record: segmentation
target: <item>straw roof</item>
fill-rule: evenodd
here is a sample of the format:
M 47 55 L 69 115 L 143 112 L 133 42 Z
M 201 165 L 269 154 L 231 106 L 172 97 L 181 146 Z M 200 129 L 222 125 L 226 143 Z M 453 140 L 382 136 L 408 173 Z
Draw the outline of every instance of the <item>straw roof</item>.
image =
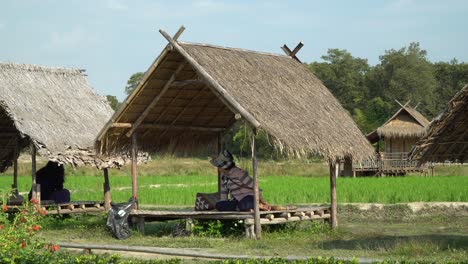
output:
M 466 85 L 450 100 L 446 109 L 437 117 L 430 124 L 427 135 L 418 142 L 411 155 L 412 159 L 418 159 L 422 162 L 426 162 L 430 161 L 435 162 L 453 161 L 464 162 L 468 161 L 468 85 Z
M 201 44 L 181 42 L 167 46 L 146 73 L 142 82 L 123 104 L 100 134 L 97 143 L 103 153 L 114 153 L 130 147 L 129 129 L 136 129 L 139 148 L 148 151 L 172 151 L 176 149 L 188 152 L 192 152 L 204 147 L 210 147 L 213 154 L 218 135 L 233 125 L 237 118 L 243 117 L 250 125 L 264 130 L 272 137 L 278 148 L 298 154 L 316 153 L 331 161 L 337 158 L 352 157 L 357 160 L 365 159 L 373 153 L 373 149 L 349 115 L 320 80 L 309 71 L 303 64 L 288 56 Z M 141 121 L 137 132 L 135 124 Z
M 0 171 L 4 171 L 18 155 L 15 145 L 20 150 L 29 146 L 30 142 L 34 144 L 40 155 L 60 162 L 75 165 L 86 163 L 94 163 L 94 153 L 93 146 L 95 137 L 112 115 L 113 111 L 104 98 L 99 97 L 90 86 L 81 70 L 76 69 L 54 68 L 33 65 L 6 63 L 0 63 Z
M 415 109 L 407 105 L 403 105 L 400 109 L 381 126 L 372 132 L 367 135 L 368 140 L 372 143 L 374 143 L 380 140 L 380 138 L 418 138 L 424 136 L 429 122 L 422 114 Z

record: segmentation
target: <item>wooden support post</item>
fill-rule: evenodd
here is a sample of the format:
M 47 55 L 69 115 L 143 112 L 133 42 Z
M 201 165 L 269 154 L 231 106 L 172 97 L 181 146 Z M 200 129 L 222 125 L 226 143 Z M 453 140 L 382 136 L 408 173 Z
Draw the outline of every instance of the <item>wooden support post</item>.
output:
M 132 195 L 136 200 L 137 198 L 137 152 L 137 141 L 136 134 L 133 134 L 132 137 L 132 144 L 131 148 L 132 148 L 131 152 L 132 158 L 132 166 L 131 170 L 132 184 Z M 138 210 L 138 202 L 136 205 L 136 206 Z
M 352 159 L 351 157 L 347 157 L 344 159 L 343 176 L 347 177 L 351 177 L 351 176 L 355 177 L 354 173 L 353 172 L 353 168 Z
M 254 215 L 255 235 L 256 239 L 261 239 L 261 229 L 260 218 L 259 203 L 260 199 L 259 195 L 258 178 L 257 164 L 256 149 L 256 132 L 257 132 L 255 128 L 252 128 L 252 139 L 251 143 L 252 151 L 252 159 L 253 171 L 254 193 Z
M 18 138 L 16 138 L 15 143 L 15 149 L 13 165 L 13 186 L 12 184 L 13 194 L 17 197 L 19 193 L 18 188 L 18 181 L 17 183 L 18 177 L 18 163 L 19 149 Z
M 330 170 L 330 185 L 331 205 L 330 222 L 331 228 L 333 228 L 337 227 L 337 208 L 336 187 L 336 174 L 339 160 L 335 160 L 335 163 L 330 162 L 329 166 Z
M 218 154 L 223 150 L 222 147 L 222 134 L 220 133 L 218 133 L 217 142 L 217 154 Z M 221 172 L 218 169 L 218 193 L 221 197 L 222 179 L 221 180 L 222 175 Z
M 108 174 L 108 170 L 106 167 L 103 171 L 104 175 L 104 182 L 103 186 L 104 192 L 104 206 L 106 210 L 109 210 L 110 208 L 111 197 L 110 192 L 110 186 Z
M 38 196 L 37 198 L 36 180 L 36 150 L 35 146 L 33 142 L 31 142 L 30 145 L 32 168 L 31 174 L 32 176 L 32 198 L 33 198 L 39 201 Z

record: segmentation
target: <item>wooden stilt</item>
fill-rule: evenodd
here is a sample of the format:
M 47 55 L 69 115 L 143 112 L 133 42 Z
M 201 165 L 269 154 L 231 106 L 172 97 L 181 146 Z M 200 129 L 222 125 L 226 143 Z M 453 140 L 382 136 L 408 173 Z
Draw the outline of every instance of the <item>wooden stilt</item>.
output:
M 333 228 L 337 227 L 337 208 L 336 187 L 336 175 L 338 163 L 337 159 L 334 164 L 331 161 L 329 166 L 330 168 L 330 187 L 331 203 L 330 222 L 331 228 Z
M 33 198 L 39 201 L 40 197 L 37 197 L 36 180 L 36 169 L 37 171 L 36 164 L 36 149 L 34 143 L 31 142 L 30 147 L 31 154 L 32 170 L 32 198 Z
M 132 195 L 136 200 L 137 198 L 137 142 L 136 133 L 135 133 L 133 134 L 132 135 L 132 152 L 131 150 L 132 156 L 132 168 L 131 172 L 132 182 Z
M 219 154 L 222 150 L 222 134 L 220 133 L 218 133 L 217 144 L 217 154 Z M 221 173 L 218 169 L 218 194 L 221 195 L 221 186 L 222 184 Z
M 18 139 L 16 139 L 15 142 L 15 151 L 13 165 L 13 186 L 12 184 L 13 194 L 15 194 L 17 196 L 19 194 L 18 187 L 17 176 L 18 178 L 18 160 L 19 148 Z
M 108 170 L 106 167 L 103 171 L 104 175 L 104 182 L 103 186 L 104 192 L 104 206 L 106 210 L 109 210 L 110 208 L 111 197 L 110 192 L 110 186 L 108 174 Z
M 257 132 L 255 128 L 252 128 L 252 140 L 251 144 L 252 150 L 252 160 L 253 170 L 254 192 L 254 215 L 255 231 L 255 235 L 256 239 L 261 239 L 261 226 L 260 221 L 259 202 L 260 200 L 258 182 L 257 160 L 256 153 L 256 132 Z

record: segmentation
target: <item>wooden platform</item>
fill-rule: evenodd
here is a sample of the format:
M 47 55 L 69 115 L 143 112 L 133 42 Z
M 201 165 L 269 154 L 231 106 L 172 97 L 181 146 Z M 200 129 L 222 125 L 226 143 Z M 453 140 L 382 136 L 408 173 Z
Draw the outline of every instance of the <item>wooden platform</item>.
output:
M 41 209 L 46 211 L 46 215 L 69 214 L 80 213 L 101 212 L 105 211 L 104 205 L 104 201 L 73 201 L 69 203 L 57 204 L 52 201 L 41 201 L 41 203 L 39 206 Z M 18 207 L 22 205 L 9 205 L 8 212 L 14 212 L 18 211 Z
M 140 232 L 144 233 L 144 226 L 145 222 L 185 219 L 190 222 L 194 219 L 225 220 L 242 220 L 245 226 L 246 236 L 250 238 L 254 237 L 254 218 L 253 213 L 247 212 L 229 211 L 225 212 L 215 211 L 172 210 L 170 211 L 148 210 L 133 210 L 129 217 L 132 223 L 135 224 Z M 260 225 L 281 224 L 291 222 L 320 219 L 329 220 L 331 207 L 329 206 L 321 206 L 317 207 L 305 207 L 292 210 L 270 211 L 260 211 Z

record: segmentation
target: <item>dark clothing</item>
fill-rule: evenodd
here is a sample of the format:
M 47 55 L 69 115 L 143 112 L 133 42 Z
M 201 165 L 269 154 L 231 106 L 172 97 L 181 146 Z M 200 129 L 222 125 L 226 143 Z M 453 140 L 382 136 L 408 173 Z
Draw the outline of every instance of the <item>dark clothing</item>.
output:
M 49 161 L 46 166 L 37 171 L 36 176 L 36 183 L 40 184 L 40 188 L 41 200 L 54 200 L 58 203 L 64 203 L 70 201 L 70 191 L 63 189 L 64 179 L 64 166 L 55 162 Z M 32 196 L 32 189 L 27 197 L 31 200 Z
M 216 203 L 216 209 L 219 211 L 237 211 L 238 208 L 240 212 L 241 211 L 248 211 L 254 208 L 254 196 L 250 195 L 248 195 L 239 201 L 235 200 L 237 199 L 222 201 L 220 201 Z
M 233 167 L 222 174 L 222 178 L 221 195 L 221 200 L 227 200 L 229 193 L 231 196 L 231 198 L 241 201 L 245 197 L 249 195 L 253 195 L 253 179 L 249 176 L 247 172 L 237 167 Z

